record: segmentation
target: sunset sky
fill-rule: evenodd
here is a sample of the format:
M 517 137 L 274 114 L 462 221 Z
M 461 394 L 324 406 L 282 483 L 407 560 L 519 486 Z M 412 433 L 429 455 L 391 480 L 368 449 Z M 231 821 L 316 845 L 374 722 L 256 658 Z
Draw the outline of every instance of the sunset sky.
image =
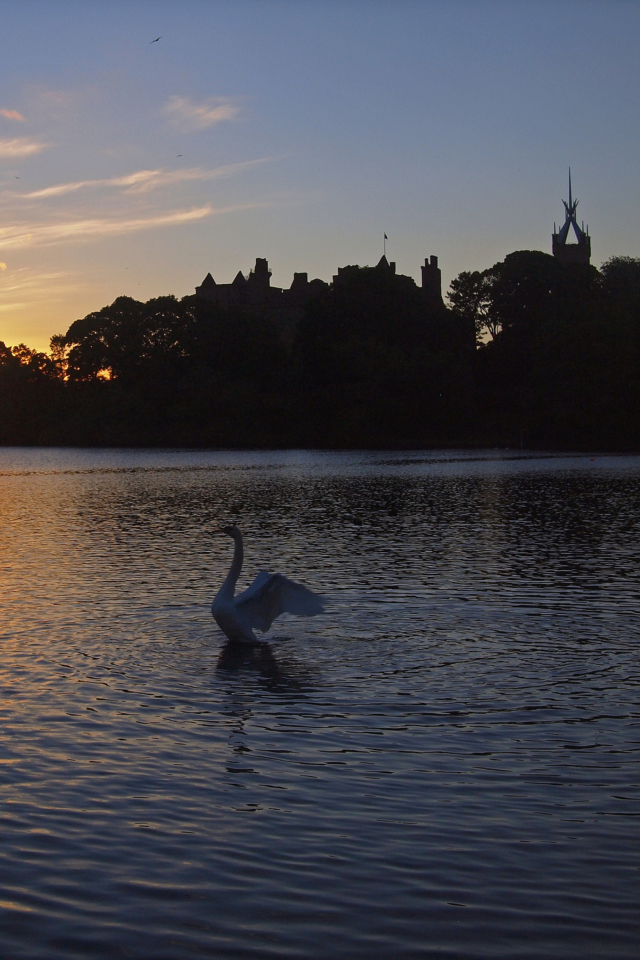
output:
M 483 269 L 516 248 L 550 250 L 553 223 L 561 220 L 570 164 L 580 219 L 589 224 L 595 265 L 616 254 L 640 256 L 640 54 L 640 2 L 431 0 L 251 0 L 159 2 L 0 2 L 0 340 L 46 349 L 50 336 L 123 294 L 139 299 L 191 293 L 209 270 L 222 283 L 267 256 L 275 285 L 290 286 L 294 270 L 329 280 L 339 265 L 375 263 L 381 255 L 383 231 L 389 235 L 387 254 L 402 272 L 418 278 L 420 263 L 437 253 L 446 285 L 462 269 Z

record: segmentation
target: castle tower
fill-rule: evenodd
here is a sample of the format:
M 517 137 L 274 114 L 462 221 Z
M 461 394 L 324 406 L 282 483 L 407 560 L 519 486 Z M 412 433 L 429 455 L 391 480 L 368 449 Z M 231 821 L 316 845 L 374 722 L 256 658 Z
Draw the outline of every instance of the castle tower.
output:
M 389 262 L 384 254 L 379 261 L 376 266 L 378 270 L 385 271 L 383 272 L 394 274 L 396 273 L 396 262 Z
M 441 286 L 441 271 L 438 265 L 438 256 L 431 255 L 429 259 L 425 259 L 424 266 L 421 267 L 422 279 L 422 290 L 426 300 L 433 306 L 443 306 Z
M 268 266 L 268 262 L 266 258 L 256 258 L 255 269 L 249 274 L 248 283 L 252 289 L 261 291 L 267 293 L 270 287 L 271 272 Z
M 571 173 L 569 169 L 569 202 L 563 201 L 565 212 L 565 222 L 560 231 L 556 232 L 554 223 L 554 232 L 552 236 L 552 254 L 560 263 L 576 263 L 588 266 L 590 262 L 591 250 L 591 240 L 587 230 L 585 231 L 583 222 L 582 228 L 577 224 L 576 213 L 578 201 L 572 199 Z M 568 235 L 572 226 L 577 239 L 577 243 L 567 243 Z

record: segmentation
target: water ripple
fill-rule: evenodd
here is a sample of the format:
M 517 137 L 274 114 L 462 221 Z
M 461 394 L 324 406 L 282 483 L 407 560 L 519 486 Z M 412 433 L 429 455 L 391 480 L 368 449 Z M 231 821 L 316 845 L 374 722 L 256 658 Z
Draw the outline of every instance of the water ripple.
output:
M 0 698 L 0 897 L 2 960 L 257 958 L 402 960 L 454 957 L 458 960 L 636 958 L 637 945 L 640 713 L 638 650 L 640 619 L 640 459 L 437 451 L 401 454 L 248 453 L 0 450 L 1 641 Z M 247 537 L 246 581 L 260 569 L 279 569 L 331 597 L 326 617 L 278 620 L 267 644 L 256 650 L 235 651 L 216 630 L 207 607 L 229 564 L 229 542 L 211 531 L 227 518 L 239 521 Z

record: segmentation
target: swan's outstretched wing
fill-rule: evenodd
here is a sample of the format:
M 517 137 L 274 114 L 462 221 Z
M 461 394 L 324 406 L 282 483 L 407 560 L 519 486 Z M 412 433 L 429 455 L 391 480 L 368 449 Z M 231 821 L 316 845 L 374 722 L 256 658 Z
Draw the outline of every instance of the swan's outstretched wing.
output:
M 247 589 L 240 593 L 235 598 L 235 605 L 237 606 L 244 603 L 247 600 L 255 596 L 258 590 L 271 579 L 275 575 L 261 570 L 257 575 L 254 581 Z
M 280 574 L 271 574 L 260 572 L 250 587 L 236 598 L 235 605 L 237 611 L 250 626 L 263 632 L 269 630 L 274 620 L 280 615 L 285 612 L 303 616 L 310 616 L 324 612 L 324 599 L 304 586 L 295 582 Z

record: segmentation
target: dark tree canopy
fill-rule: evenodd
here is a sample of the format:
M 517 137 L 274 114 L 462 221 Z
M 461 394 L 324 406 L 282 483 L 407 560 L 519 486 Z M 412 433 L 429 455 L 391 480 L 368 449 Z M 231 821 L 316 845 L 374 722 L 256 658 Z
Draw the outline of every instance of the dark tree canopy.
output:
M 476 406 L 479 424 L 484 423 L 484 432 L 504 441 L 534 446 L 634 449 L 640 445 L 640 410 L 638 389 L 640 316 L 640 299 L 633 300 L 639 273 L 636 261 L 621 257 L 606 263 L 601 274 L 595 268 L 574 264 L 562 265 L 548 255 L 532 251 L 519 251 L 489 269 L 484 309 L 496 322 L 493 339 L 478 349 L 476 372 Z
M 607 294 L 618 302 L 636 306 L 640 300 L 640 259 L 624 256 L 610 258 L 602 265 L 601 270 L 603 286 Z
M 516 251 L 484 271 L 463 272 L 451 283 L 448 308 L 427 297 L 409 277 L 397 276 L 389 266 L 343 268 L 332 285 L 319 287 L 292 323 L 252 306 L 225 308 L 198 297 L 160 297 L 143 303 L 125 296 L 73 323 L 66 333 L 52 337 L 50 354 L 0 343 L 0 443 L 262 447 L 297 446 L 352 447 L 417 447 L 487 443 L 538 447 L 637 450 L 640 446 L 640 259 L 612 257 L 600 269 L 566 264 L 538 251 Z
M 72 324 L 62 340 L 62 345 L 68 347 L 68 374 L 72 380 L 90 380 L 100 376 L 116 379 L 135 378 L 143 372 L 150 372 L 159 367 L 175 366 L 184 357 L 194 316 L 187 306 L 171 295 L 142 303 L 127 297 L 120 297 L 111 305 Z
M 341 273 L 339 280 L 310 304 L 299 326 L 297 345 L 302 391 L 307 403 L 306 418 L 316 444 L 348 446 L 365 444 L 394 446 L 420 436 L 422 443 L 436 442 L 468 414 L 463 369 L 465 363 L 465 326 L 443 309 L 432 307 L 411 279 L 375 268 L 347 267 Z
M 493 339 L 501 329 L 501 324 L 493 315 L 491 310 L 493 275 L 489 269 L 484 271 L 462 272 L 452 281 L 448 297 L 452 310 L 460 319 L 473 325 L 477 342 L 481 343 L 487 334 Z
M 584 269 L 581 265 L 561 265 L 553 256 L 537 251 L 518 251 L 508 255 L 504 260 L 481 272 L 463 272 L 452 282 L 448 298 L 454 313 L 474 323 L 478 343 L 483 343 L 488 336 L 493 340 L 502 331 L 510 328 L 531 326 L 556 309 L 559 303 L 592 294 L 598 284 L 598 274 L 595 268 Z

